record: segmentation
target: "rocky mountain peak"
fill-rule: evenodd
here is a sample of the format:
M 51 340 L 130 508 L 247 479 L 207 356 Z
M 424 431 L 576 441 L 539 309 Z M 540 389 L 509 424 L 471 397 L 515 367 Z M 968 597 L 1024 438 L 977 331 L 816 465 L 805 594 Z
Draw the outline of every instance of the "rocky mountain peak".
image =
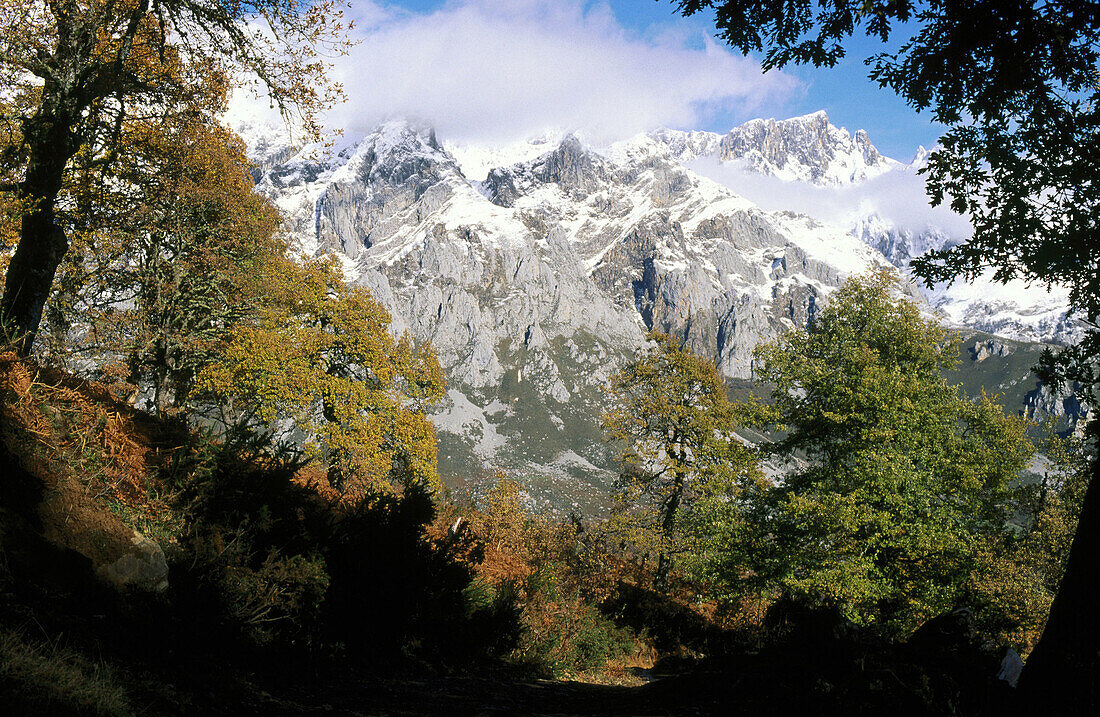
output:
M 570 133 L 563 138 L 556 148 L 528 162 L 522 162 L 509 167 L 491 169 L 482 185 L 485 195 L 495 204 L 502 207 L 511 207 L 519 196 L 529 193 L 535 186 L 551 184 L 556 185 L 568 196 L 579 201 L 594 192 L 608 179 L 604 158 L 593 152 L 574 134 Z
M 687 131 L 664 129 L 659 129 L 636 138 L 629 143 L 631 149 L 636 150 L 644 146 L 648 149 L 655 147 L 661 147 L 674 159 L 679 162 L 686 162 L 702 157 L 717 156 L 723 135 L 714 132 L 700 131 Z
M 401 185 L 415 178 L 422 185 L 430 185 L 447 173 L 460 172 L 454 160 L 443 148 L 438 141 L 433 127 L 428 123 L 400 120 L 385 123 L 369 134 L 361 141 L 356 153 L 362 161 L 357 173 L 363 181 L 380 182 L 395 186 Z
M 907 167 L 908 168 L 915 171 L 922 169 L 927 165 L 933 150 L 926 149 L 922 144 L 917 149 Z
M 555 150 L 543 156 L 534 166 L 535 175 L 543 182 L 553 182 L 561 184 L 575 184 L 585 181 L 592 173 L 592 158 L 575 134 L 568 134 Z
M 865 130 L 861 129 L 856 131 L 853 138 L 854 143 L 860 151 L 865 163 L 869 166 L 878 166 L 883 163 L 885 158 L 881 155 L 871 142 L 868 134 Z
M 732 130 L 722 138 L 719 151 L 720 161 L 739 161 L 751 170 L 787 180 L 798 180 L 820 185 L 834 185 L 860 182 L 889 170 L 897 163 L 882 156 L 872 144 L 866 132 L 861 129 L 851 136 L 846 130 L 833 126 L 823 110 L 812 114 L 785 120 L 765 119 L 752 120 Z

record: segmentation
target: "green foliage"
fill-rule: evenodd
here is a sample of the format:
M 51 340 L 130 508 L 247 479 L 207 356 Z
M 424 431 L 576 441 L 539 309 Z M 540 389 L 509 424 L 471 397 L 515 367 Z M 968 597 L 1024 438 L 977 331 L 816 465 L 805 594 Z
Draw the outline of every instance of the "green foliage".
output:
M 623 445 L 620 459 L 623 467 L 619 488 L 621 532 L 629 542 L 660 554 L 656 580 L 663 584 L 671 566 L 671 554 L 678 549 L 678 521 L 684 508 L 690 508 L 711 482 L 730 488 L 757 480 L 758 473 L 751 453 L 733 434 L 738 418 L 726 395 L 724 385 L 713 363 L 681 348 L 667 335 L 652 332 L 648 338 L 655 344 L 611 379 L 609 390 L 617 407 L 603 417 L 606 437 Z
M 319 526 L 322 519 L 322 504 L 308 492 L 290 482 L 292 471 L 274 464 L 259 464 L 243 455 L 241 449 L 251 443 L 241 435 L 221 445 L 199 442 L 194 459 L 176 467 L 177 507 L 183 529 L 175 541 L 177 547 L 169 553 L 172 597 L 181 613 L 196 612 L 196 621 L 205 627 L 225 631 L 220 641 L 231 635 L 246 647 L 310 652 L 321 648 L 321 609 L 330 581 L 321 549 Z
M 891 632 L 903 632 L 957 604 L 976 563 L 979 542 L 1005 531 L 1008 518 L 1008 486 L 1033 454 L 1023 420 L 1009 416 L 987 395 L 971 402 L 941 377 L 941 369 L 952 364 L 958 352 L 943 327 L 922 317 L 913 302 L 892 296 L 898 287 L 886 273 L 852 279 L 833 295 L 808 332 L 796 331 L 757 350 L 757 381 L 772 388 L 772 404 L 747 407 L 760 422 L 786 431 L 770 450 L 790 463 L 781 483 L 740 493 L 715 493 L 702 505 L 694 534 L 700 536 L 694 570 L 728 600 L 753 589 L 823 597 L 839 604 L 851 619 Z
M 257 568 L 234 566 L 227 571 L 226 584 L 232 620 L 249 630 L 252 641 L 259 645 L 269 644 L 277 638 L 281 623 L 296 630 L 315 623 L 330 581 L 321 558 L 296 555 L 285 558 L 272 550 Z
M 1070 387 L 1096 406 L 1100 399 L 1097 357 L 1100 347 L 1100 242 L 1096 241 L 1100 188 L 1094 180 L 1100 167 L 1100 87 L 1095 74 L 1100 57 L 1100 14 L 1091 0 L 1007 3 L 996 0 L 969 2 L 890 0 L 677 0 L 684 15 L 713 7 L 724 38 L 745 52 L 767 48 L 765 66 L 776 67 L 792 61 L 831 65 L 844 55 L 843 43 L 857 31 L 886 42 L 894 32 L 909 36 L 896 51 L 867 58 L 873 80 L 892 88 L 914 108 L 931 110 L 933 119 L 949 125 L 925 169 L 932 203 L 948 202 L 955 211 L 967 214 L 975 230 L 968 241 L 915 259 L 912 269 L 930 283 L 974 278 L 989 271 L 1001 283 L 1014 279 L 1069 288 L 1071 308 L 1089 327 L 1079 344 L 1045 356 L 1036 370 L 1051 387 Z M 1095 657 L 1100 638 L 1094 596 L 1100 558 L 1100 490 L 1097 485 L 1083 502 L 1078 534 L 1042 640 L 1029 661 L 1020 688 L 1046 711 L 1086 711 L 1096 703 Z
M 627 628 L 621 627 L 600 612 L 598 608 L 575 597 L 552 600 L 556 609 L 551 611 L 532 606 L 527 607 L 528 630 L 522 636 L 519 647 L 512 653 L 512 658 L 537 671 L 556 677 L 569 676 L 584 672 L 603 670 L 613 660 L 629 654 L 634 646 L 634 633 Z
M 556 521 L 542 515 L 531 515 L 522 505 L 519 485 L 505 478 L 486 495 L 482 508 L 467 512 L 470 530 L 485 548 L 478 558 L 476 587 L 482 604 L 507 602 L 515 608 L 521 629 L 509 659 L 531 670 L 551 676 L 575 675 L 582 672 L 606 670 L 608 663 L 628 653 L 634 647 L 634 634 L 604 615 L 598 606 L 609 590 L 611 565 L 603 559 L 590 564 L 574 521 Z

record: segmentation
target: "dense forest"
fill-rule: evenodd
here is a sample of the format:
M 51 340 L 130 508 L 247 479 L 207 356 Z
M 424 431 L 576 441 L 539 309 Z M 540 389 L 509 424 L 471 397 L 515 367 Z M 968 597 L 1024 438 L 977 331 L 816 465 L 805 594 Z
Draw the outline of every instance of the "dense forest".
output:
M 901 292 L 889 271 L 852 276 L 804 326 L 756 347 L 752 396 L 732 392 L 713 364 L 658 332 L 610 377 L 603 437 L 620 455 L 610 510 L 593 516 L 536 510 L 515 478 L 502 473 L 477 497 L 440 481 L 431 411 L 445 394 L 448 380 L 431 346 L 393 330 L 390 315 L 366 288 L 348 284 L 335 257 L 300 255 L 274 203 L 257 193 L 244 142 L 221 122 L 235 77 L 255 73 L 303 141 L 320 138 L 319 112 L 339 99 L 340 88 L 326 79 L 323 54 L 342 51 L 346 27 L 336 4 L 292 0 L 4 3 L 0 6 L 0 266 L 6 278 L 0 309 L 0 698 L 10 714 L 220 714 L 395 713 L 697 714 L 740 709 L 749 714 L 993 714 L 1020 709 L 1089 710 L 1096 686 L 1096 644 L 1075 614 L 1096 564 L 1090 543 L 1094 429 L 1066 433 L 1007 412 L 995 395 L 970 396 L 951 381 L 961 340 Z M 894 20 L 928 26 L 910 46 L 872 66 L 874 76 L 952 127 L 930 167 L 929 191 L 975 218 L 975 240 L 917 262 L 929 280 L 972 276 L 979 266 L 1072 286 L 1074 305 L 1090 323 L 1097 319 L 1095 197 L 1078 183 L 1095 142 L 1096 10 L 1070 3 L 1056 33 L 1049 8 L 1024 4 L 1009 21 L 1032 32 L 1023 38 L 996 23 L 968 50 L 957 35 L 998 3 L 978 3 L 957 18 L 934 2 L 923 16 L 907 3 L 817 3 L 681 2 L 685 14 L 716 5 L 723 38 L 743 50 L 768 48 L 768 63 L 835 63 L 840 42 L 859 28 L 885 41 Z M 1039 375 L 1089 394 L 1094 384 L 1095 331 L 1079 346 L 1045 354 Z M 930 77 L 934 59 L 964 65 L 966 51 L 988 60 L 989 87 L 964 74 Z M 1020 78 L 997 63 L 1025 41 L 1046 64 Z M 273 31 L 254 34 L 248 23 L 259 15 Z

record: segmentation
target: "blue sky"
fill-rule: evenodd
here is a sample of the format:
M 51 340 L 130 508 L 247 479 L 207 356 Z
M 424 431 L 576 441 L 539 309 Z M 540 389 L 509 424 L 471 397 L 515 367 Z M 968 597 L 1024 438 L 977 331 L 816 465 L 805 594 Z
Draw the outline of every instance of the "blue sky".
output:
M 944 128 L 932 122 L 929 113 L 919 113 L 906 105 L 892 90 L 882 88 L 868 79 L 868 69 L 863 62 L 865 58 L 883 51 L 883 45 L 879 41 L 857 35 L 846 44 L 850 53 L 834 68 L 819 68 L 802 66 L 785 68 L 785 72 L 801 80 L 802 90 L 770 107 L 766 114 L 777 117 L 803 114 L 825 109 L 834 125 L 847 127 L 850 131 L 865 128 L 880 151 L 900 159 L 907 159 L 920 144 L 931 148 Z M 649 32 L 649 28 L 675 24 L 697 28 L 700 33 L 716 35 L 711 15 L 701 13 L 689 18 L 681 17 L 670 0 L 611 0 L 610 7 L 625 26 L 641 33 Z M 715 117 L 708 129 L 719 131 L 727 128 L 724 124 L 736 124 L 739 118 L 732 115 Z
M 597 140 L 618 139 L 656 126 L 724 131 L 752 117 L 787 117 L 825 109 L 833 123 L 853 131 L 863 127 L 883 153 L 907 161 L 918 145 L 932 146 L 941 130 L 909 108 L 891 92 L 869 82 L 862 58 L 878 48 L 870 40 L 855 41 L 852 53 L 834 69 L 793 67 L 761 74 L 758 58 L 743 58 L 717 40 L 709 17 L 680 18 L 670 0 L 402 0 L 352 0 L 359 44 L 348 58 L 337 61 L 337 75 L 347 87 L 350 102 L 332 114 L 331 122 L 353 130 L 394 114 L 418 115 L 435 123 L 442 138 L 463 141 L 519 139 L 549 128 L 582 130 Z

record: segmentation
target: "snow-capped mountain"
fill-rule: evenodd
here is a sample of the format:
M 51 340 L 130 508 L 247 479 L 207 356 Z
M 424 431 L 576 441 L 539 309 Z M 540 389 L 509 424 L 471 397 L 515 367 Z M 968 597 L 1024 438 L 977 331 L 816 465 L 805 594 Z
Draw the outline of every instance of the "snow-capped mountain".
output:
M 601 385 L 643 342 L 647 328 L 673 334 L 732 378 L 749 377 L 754 346 L 790 327 L 804 326 L 818 305 L 849 275 L 880 266 L 898 272 L 909 295 L 925 301 L 902 267 L 919 250 L 957 240 L 946 233 L 912 232 L 866 213 L 850 227 L 789 211 L 769 211 L 689 167 L 700 159 L 733 165 L 762 178 L 826 190 L 872 182 L 891 172 L 912 171 L 878 154 L 864 133 L 848 134 L 819 113 L 789 121 L 753 121 L 725 135 L 661 130 L 595 150 L 571 133 L 504 147 L 446 146 L 427 123 L 391 121 L 364 135 L 290 154 L 273 139 L 262 145 L 267 168 L 257 188 L 278 203 L 305 252 L 333 252 L 342 258 L 347 278 L 366 286 L 392 311 L 394 326 L 434 345 L 449 378 L 449 398 L 434 419 L 441 432 L 441 466 L 467 478 L 478 467 L 502 467 L 528 476 L 529 489 L 561 506 L 590 503 L 612 477 L 613 460 L 600 439 L 599 416 L 607 404 Z
M 673 158 L 683 164 L 702 158 L 712 158 L 750 172 L 770 176 L 789 182 L 800 182 L 818 186 L 839 186 L 860 182 L 903 167 L 899 162 L 882 156 L 872 144 L 866 132 L 860 129 L 853 136 L 844 129 L 831 125 L 825 112 L 821 111 L 809 115 L 784 120 L 758 119 L 747 122 L 724 135 L 713 132 L 658 130 L 642 136 L 666 147 Z
M 804 182 L 823 186 L 848 184 L 862 181 L 900 167 L 898 163 L 879 154 L 864 130 L 858 130 L 853 137 L 844 129 L 831 125 L 825 112 L 820 111 L 810 115 L 785 120 L 761 119 L 752 120 L 722 136 L 717 147 L 718 159 L 723 162 L 734 162 L 752 171 L 790 181 Z
M 709 177 L 761 205 L 775 209 L 780 207 L 806 214 L 855 236 L 879 251 L 892 264 L 906 270 L 913 258 L 966 241 L 970 235 L 970 225 L 946 208 L 929 209 L 923 178 L 918 175 L 934 151 L 920 146 L 907 164 L 882 156 L 872 144 L 866 132 L 859 130 L 853 135 L 830 124 L 824 111 L 785 120 L 752 120 L 726 134 L 661 130 L 633 139 L 634 143 L 654 142 L 666 146 L 671 155 L 689 169 Z M 1034 286 L 1021 281 L 1002 285 L 992 282 L 991 275 L 975 283 L 924 288 L 923 294 L 948 322 L 1022 341 L 1072 343 L 1080 338 L 1084 325 L 1067 315 L 1068 291 L 1059 287 Z

